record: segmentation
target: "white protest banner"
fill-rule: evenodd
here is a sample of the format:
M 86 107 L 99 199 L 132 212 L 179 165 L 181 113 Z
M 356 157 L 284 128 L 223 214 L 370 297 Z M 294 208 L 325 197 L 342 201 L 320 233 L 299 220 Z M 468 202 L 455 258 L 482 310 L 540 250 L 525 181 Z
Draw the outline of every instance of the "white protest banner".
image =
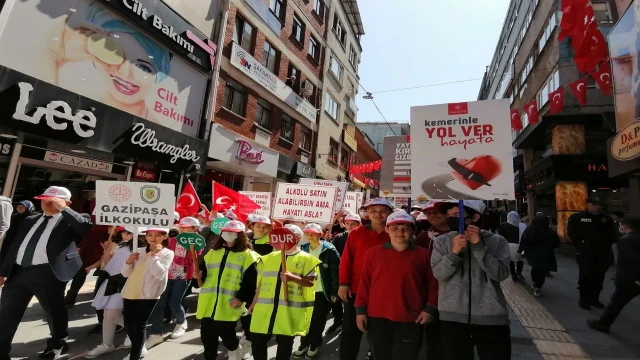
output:
M 262 216 L 271 217 L 271 211 L 272 197 L 270 192 L 263 192 L 243 191 L 239 191 L 239 193 L 245 195 L 257 204 L 261 206 L 261 208 L 254 211 L 253 214 L 262 215 Z
M 110 225 L 140 227 L 154 227 L 169 228 L 174 224 L 175 190 L 175 185 L 171 184 L 112 181 L 106 181 L 98 180 L 96 184 L 96 225 Z
M 487 200 L 502 199 L 511 200 L 515 199 L 510 121 L 510 99 L 502 99 L 411 107 L 411 198 L 421 201 L 428 199 L 476 199 Z
M 346 192 L 346 197 L 343 205 L 343 209 L 347 209 L 348 210 L 352 213 L 354 214 L 358 214 L 360 206 L 361 207 L 362 206 L 363 194 L 362 192 Z
M 274 205 L 272 211 L 272 217 L 276 219 L 322 223 L 331 223 L 333 218 L 335 199 L 338 192 L 338 188 L 331 186 L 321 186 L 285 183 L 278 183 L 276 189 Z
M 334 209 L 339 210 L 343 208 L 347 190 L 349 184 L 347 182 L 343 182 L 326 180 L 315 179 L 305 178 L 300 178 L 299 181 L 300 184 L 314 185 L 318 186 L 337 187 L 338 191 L 336 199 Z

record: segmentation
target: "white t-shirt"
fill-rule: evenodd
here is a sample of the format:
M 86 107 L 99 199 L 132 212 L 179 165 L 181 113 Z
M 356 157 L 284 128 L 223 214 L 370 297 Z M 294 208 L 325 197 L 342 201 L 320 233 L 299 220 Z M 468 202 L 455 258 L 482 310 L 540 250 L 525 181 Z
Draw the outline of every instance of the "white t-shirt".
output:
M 322 245 L 322 241 L 321 241 L 319 246 L 315 249 L 309 248 L 310 250 L 310 254 L 319 259 L 322 251 L 323 246 Z M 322 282 L 320 270 L 317 273 L 317 278 L 315 288 L 316 286 L 316 292 L 323 292 Z

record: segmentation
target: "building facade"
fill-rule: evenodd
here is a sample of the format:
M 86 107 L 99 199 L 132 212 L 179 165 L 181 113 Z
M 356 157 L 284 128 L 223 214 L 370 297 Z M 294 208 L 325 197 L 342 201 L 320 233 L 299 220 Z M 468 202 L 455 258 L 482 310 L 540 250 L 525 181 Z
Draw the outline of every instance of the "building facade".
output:
M 381 155 L 383 154 L 384 144 L 384 138 L 388 136 L 392 136 L 409 135 L 409 131 L 410 127 L 409 123 L 387 122 L 358 122 L 357 127 L 370 138 L 374 145 L 374 149 Z
M 74 207 L 81 206 L 83 198 L 91 197 L 97 180 L 123 180 L 174 183 L 178 189 L 184 175 L 204 172 L 208 145 L 204 136 L 208 122 L 209 81 L 213 73 L 216 50 L 208 25 L 194 26 L 184 18 L 196 19 L 201 15 L 185 7 L 178 12 L 163 2 L 141 0 L 135 3 L 100 0 L 43 0 L 38 2 L 10 0 L 0 2 L 0 108 L 3 121 L 0 127 L 0 137 L 4 150 L 0 156 L 0 176 L 3 194 L 18 201 L 32 198 L 51 185 L 65 186 L 72 191 Z M 162 29 L 172 29 L 176 36 L 169 36 Z M 201 1 L 202 6 L 211 6 L 211 2 Z M 81 24 L 85 31 L 76 31 Z
M 580 106 L 568 88 L 569 84 L 587 75 L 578 71 L 573 60 L 574 53 L 569 38 L 557 41 L 561 13 L 559 0 L 526 0 L 522 1 L 511 1 L 491 64 L 487 68 L 479 93 L 479 99 L 511 98 L 511 109 L 521 109 L 532 100 L 536 98 L 540 122 L 530 125 L 525 111 L 521 113 L 524 130 L 513 132 L 514 160 L 516 193 L 523 195 L 519 202 L 521 212 L 531 214 L 541 211 L 557 220 L 559 234 L 565 238 L 566 219 L 572 214 L 585 208 L 586 198 L 590 195 L 597 195 L 605 201 L 609 210 L 625 209 L 628 205 L 625 199 L 626 182 L 613 180 L 607 176 L 606 140 L 614 130 L 613 98 L 606 96 L 597 88 L 592 78 L 588 80 L 586 105 Z M 618 17 L 615 1 L 595 1 L 591 2 L 601 31 L 606 36 Z M 548 95 L 560 87 L 566 87 L 563 111 L 550 116 Z
M 320 110 L 316 167 L 318 177 L 330 180 L 345 180 L 350 163 L 351 155 L 357 151 L 357 143 L 355 139 L 355 126 L 358 108 L 355 101 L 358 91 L 359 76 L 358 71 L 362 50 L 360 39 L 364 32 L 356 1 L 334 0 L 313 0 L 314 10 L 326 15 L 327 23 L 325 30 L 325 39 L 326 47 L 323 58 L 322 106 Z

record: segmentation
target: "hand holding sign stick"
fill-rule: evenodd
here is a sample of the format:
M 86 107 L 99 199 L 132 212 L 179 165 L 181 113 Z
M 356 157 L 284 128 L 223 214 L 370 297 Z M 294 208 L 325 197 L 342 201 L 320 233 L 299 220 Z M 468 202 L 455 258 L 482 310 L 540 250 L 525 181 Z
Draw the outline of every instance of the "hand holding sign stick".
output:
M 282 227 L 274 229 L 270 232 L 269 237 L 270 245 L 275 249 L 281 251 L 281 273 L 287 273 L 286 252 L 296 246 L 297 242 L 295 234 L 287 228 Z M 283 289 L 283 293 L 285 301 L 289 301 L 288 292 L 288 287 L 287 282 L 282 283 Z
M 198 234 L 194 233 L 185 233 L 178 234 L 177 243 L 181 246 L 189 250 L 191 255 L 193 259 L 194 273 L 197 273 L 199 270 L 196 252 L 205 248 L 205 239 Z M 199 286 L 202 287 L 202 281 L 200 277 L 198 277 L 197 280 Z

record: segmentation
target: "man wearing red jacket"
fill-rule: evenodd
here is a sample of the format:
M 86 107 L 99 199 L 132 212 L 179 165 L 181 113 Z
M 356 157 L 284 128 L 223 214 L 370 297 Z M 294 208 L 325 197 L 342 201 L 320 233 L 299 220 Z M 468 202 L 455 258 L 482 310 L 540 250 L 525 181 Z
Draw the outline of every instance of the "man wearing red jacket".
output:
M 415 226 L 413 216 L 403 212 L 390 214 L 387 220 L 386 231 L 390 236 L 390 242 L 371 248 L 365 258 L 355 303 L 358 329 L 367 334 L 374 359 L 395 360 L 418 360 L 425 324 L 433 321 L 437 315 L 438 285 L 430 265 L 430 250 L 417 246 L 412 242 Z
M 344 252 L 341 258 L 339 279 L 340 285 L 338 295 L 345 304 L 343 324 L 343 330 L 340 342 L 340 360 L 356 360 L 360 347 L 362 333 L 358 328 L 356 323 L 355 302 L 365 257 L 368 250 L 375 246 L 384 244 L 390 241 L 389 235 L 385 230 L 387 217 L 392 213 L 393 207 L 387 199 L 381 198 L 373 198 L 365 209 L 371 222 L 367 225 L 358 227 L 349 233 Z

